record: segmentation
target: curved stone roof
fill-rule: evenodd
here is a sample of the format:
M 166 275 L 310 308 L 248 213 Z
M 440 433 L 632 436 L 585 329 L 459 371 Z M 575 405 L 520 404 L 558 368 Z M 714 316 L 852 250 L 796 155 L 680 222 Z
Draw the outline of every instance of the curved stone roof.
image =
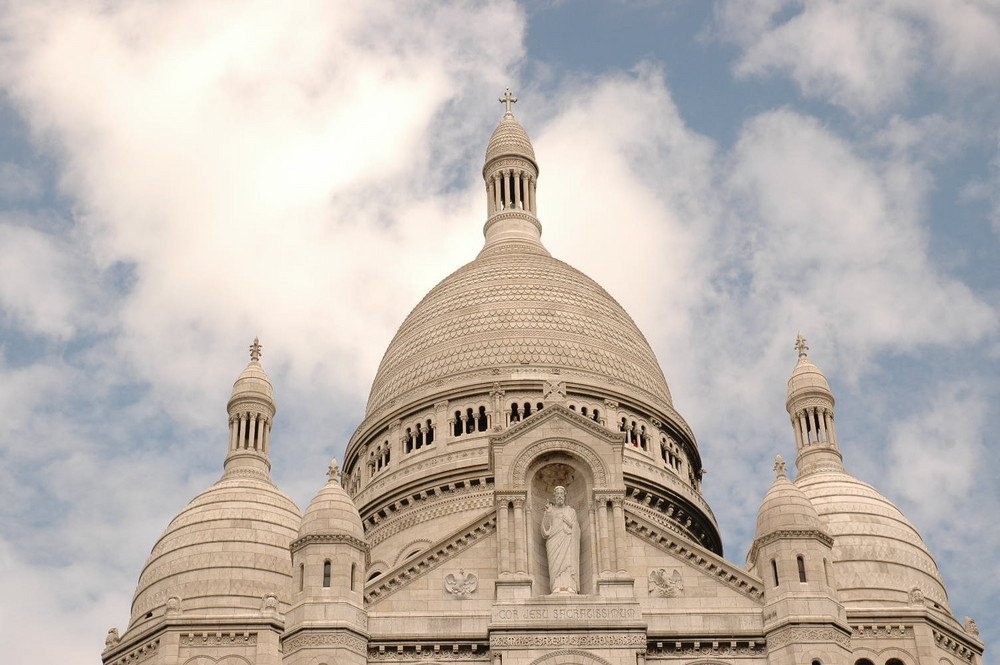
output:
M 264 594 L 276 593 L 283 607 L 287 607 L 292 576 L 289 547 L 299 528 L 300 513 L 296 505 L 269 480 L 253 475 L 235 477 L 228 475 L 196 497 L 172 521 L 154 547 L 141 573 L 133 601 L 129 631 L 143 628 L 148 622 L 162 619 L 168 597 L 177 596 L 183 613 L 210 616 L 259 612 Z
M 813 362 L 807 356 L 801 355 L 788 380 L 787 398 L 789 403 L 795 398 L 810 393 L 822 393 L 832 401 L 832 392 L 825 376 Z
M 800 475 L 795 481 L 814 506 L 827 531 L 834 539 L 834 569 L 841 600 L 846 607 L 896 606 L 908 603 L 910 590 L 917 586 L 927 599 L 949 613 L 946 591 L 936 564 L 918 532 L 896 506 L 874 488 L 843 471 L 826 470 Z
M 370 394 L 367 411 L 369 417 L 397 396 L 403 402 L 424 395 L 410 391 L 466 385 L 477 375 L 487 376 L 527 365 L 539 369 L 556 368 L 574 375 L 573 380 L 594 381 L 596 386 L 614 382 L 635 389 L 655 403 L 672 404 L 667 384 L 650 346 L 629 315 L 602 287 L 578 270 L 550 256 L 542 251 L 484 252 L 477 259 L 457 270 L 432 289 L 405 319 L 383 357 Z
M 512 114 L 505 114 L 493 133 L 487 147 L 485 160 L 486 164 L 498 157 L 509 155 L 523 157 L 535 163 L 535 154 L 528 135 Z
M 776 479 L 763 499 L 758 514 L 756 530 L 757 539 L 778 531 L 825 531 L 815 508 L 803 491 L 788 479 L 787 475 L 781 474 Z
M 330 481 L 318 492 L 304 513 L 298 533 L 299 538 L 318 535 L 345 535 L 354 537 L 361 541 L 366 540 L 359 513 L 354 503 L 338 481 L 332 477 Z

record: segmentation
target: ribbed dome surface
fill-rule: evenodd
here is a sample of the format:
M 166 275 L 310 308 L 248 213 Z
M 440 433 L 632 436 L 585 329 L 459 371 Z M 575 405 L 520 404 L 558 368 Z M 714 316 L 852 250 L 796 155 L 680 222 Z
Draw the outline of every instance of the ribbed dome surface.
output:
M 487 147 L 485 162 L 488 164 L 492 159 L 505 155 L 514 155 L 524 157 L 535 163 L 535 153 L 527 133 L 513 116 L 505 114 L 493 133 Z
M 869 485 L 844 472 L 836 471 L 821 471 L 800 476 L 796 482 L 815 507 L 829 534 L 834 538 L 834 566 L 841 599 L 846 607 L 896 606 L 907 603 L 909 591 L 916 585 L 930 601 L 947 609 L 947 595 L 937 566 L 919 534 L 894 504 Z
M 825 532 L 818 514 L 815 508 L 802 490 L 789 480 L 787 476 L 781 475 L 774 482 L 765 496 L 758 513 L 756 532 L 756 538 L 761 538 L 777 531 L 819 530 Z
M 273 401 L 273 389 L 269 379 L 261 364 L 257 361 L 252 361 L 234 383 L 231 400 L 240 397 L 257 397 L 264 398 L 269 401 Z
M 170 524 L 153 549 L 140 577 L 133 602 L 130 631 L 146 623 L 146 613 L 152 612 L 151 621 L 163 615 L 166 600 L 172 596 L 180 597 L 182 612 L 206 616 L 230 616 L 235 612 L 259 612 L 264 594 L 276 593 L 283 606 L 288 602 L 291 582 L 291 561 L 289 547 L 299 528 L 300 513 L 296 505 L 268 480 L 250 476 L 223 479 L 193 499 Z
M 580 380 L 581 375 L 605 385 L 610 380 L 638 390 L 654 402 L 670 406 L 671 400 L 667 384 L 650 346 L 627 313 L 602 287 L 576 269 L 543 253 L 517 252 L 485 253 L 449 276 L 430 291 L 405 320 L 385 353 L 372 387 L 367 410 L 369 417 L 394 398 L 408 402 L 424 393 L 406 394 L 421 388 L 440 390 L 468 384 L 478 376 L 489 377 L 499 372 L 528 366 L 541 369 L 558 368 Z
M 813 362 L 806 356 L 801 356 L 792 372 L 788 381 L 788 400 L 803 393 L 819 391 L 827 393 L 832 400 L 832 392 L 825 376 Z
M 299 538 L 312 535 L 348 535 L 363 541 L 365 536 L 360 517 L 357 508 L 340 483 L 331 479 L 314 498 L 304 513 L 298 533 Z

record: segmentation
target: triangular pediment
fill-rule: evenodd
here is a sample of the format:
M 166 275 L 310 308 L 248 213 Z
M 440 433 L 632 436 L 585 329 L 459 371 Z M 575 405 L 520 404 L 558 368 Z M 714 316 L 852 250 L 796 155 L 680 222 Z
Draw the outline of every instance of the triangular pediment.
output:
M 624 443 L 624 434 L 610 429 L 560 404 L 547 405 L 544 409 L 532 414 L 519 423 L 512 425 L 503 433 L 490 437 L 490 444 L 495 445 L 503 445 L 510 441 L 524 436 L 528 433 L 547 424 L 551 425 L 553 420 L 560 421 L 603 439 L 610 443 Z

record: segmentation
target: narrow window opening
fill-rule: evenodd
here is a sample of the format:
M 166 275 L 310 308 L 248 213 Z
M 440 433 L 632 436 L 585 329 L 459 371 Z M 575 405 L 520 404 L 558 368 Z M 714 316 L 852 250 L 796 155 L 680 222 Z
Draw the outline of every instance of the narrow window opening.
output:
M 462 430 L 461 411 L 455 411 L 454 416 L 454 425 L 453 436 L 457 437 L 462 435 Z
M 527 402 L 524 405 L 523 417 L 526 418 L 531 415 L 531 404 Z
M 304 564 L 300 564 L 299 571 L 299 590 L 300 592 L 304 590 Z
M 357 564 L 352 562 L 351 567 L 350 587 L 351 591 L 355 591 L 356 587 L 356 580 Z
M 599 422 L 600 414 L 599 410 L 594 408 L 592 417 L 595 422 Z
M 418 451 L 423 445 L 424 433 L 421 424 L 417 423 L 416 426 L 416 430 L 414 435 L 415 443 L 415 447 Z
M 540 402 L 536 404 L 536 412 L 539 411 L 541 411 L 543 407 L 543 403 Z
M 576 406 L 571 404 L 568 408 L 571 410 L 575 412 L 576 410 Z
M 332 567 L 331 562 L 328 560 L 324 562 L 323 571 L 323 587 L 328 589 L 331 585 L 331 577 Z
M 581 415 L 586 417 L 588 415 L 588 411 L 587 407 L 582 407 L 580 411 Z
M 480 406 L 478 415 L 477 419 L 478 425 L 478 431 L 483 432 L 487 431 L 488 427 L 488 420 L 485 406 Z
M 434 440 L 434 428 L 430 419 L 426 421 L 425 435 L 426 433 L 426 445 L 431 445 Z
M 776 561 L 772 559 L 771 564 L 774 582 L 775 586 L 779 585 L 778 569 L 777 568 Z
M 804 559 L 802 556 L 797 556 L 797 564 L 799 579 L 800 583 L 806 583 L 806 572 L 805 568 Z
M 513 424 L 518 423 L 520 420 L 519 405 L 516 403 L 511 404 L 510 423 Z
M 472 434 L 475 430 L 475 415 L 472 408 L 468 408 L 466 411 L 465 434 Z

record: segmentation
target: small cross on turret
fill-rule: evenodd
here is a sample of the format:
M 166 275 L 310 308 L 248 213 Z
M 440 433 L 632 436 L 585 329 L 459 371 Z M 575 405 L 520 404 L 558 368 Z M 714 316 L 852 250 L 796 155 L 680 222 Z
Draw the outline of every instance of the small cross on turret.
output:
M 512 105 L 518 101 L 516 97 L 512 94 L 509 88 L 507 88 L 503 97 L 499 98 L 499 102 L 506 104 L 506 110 L 505 115 L 512 115 Z
M 250 356 L 252 362 L 259 362 L 261 355 L 261 351 L 262 347 L 259 341 L 259 337 L 255 337 L 253 343 L 250 347 Z
M 807 357 L 806 351 L 810 348 L 806 344 L 805 338 L 799 333 L 797 336 L 795 347 L 798 351 L 799 357 Z

